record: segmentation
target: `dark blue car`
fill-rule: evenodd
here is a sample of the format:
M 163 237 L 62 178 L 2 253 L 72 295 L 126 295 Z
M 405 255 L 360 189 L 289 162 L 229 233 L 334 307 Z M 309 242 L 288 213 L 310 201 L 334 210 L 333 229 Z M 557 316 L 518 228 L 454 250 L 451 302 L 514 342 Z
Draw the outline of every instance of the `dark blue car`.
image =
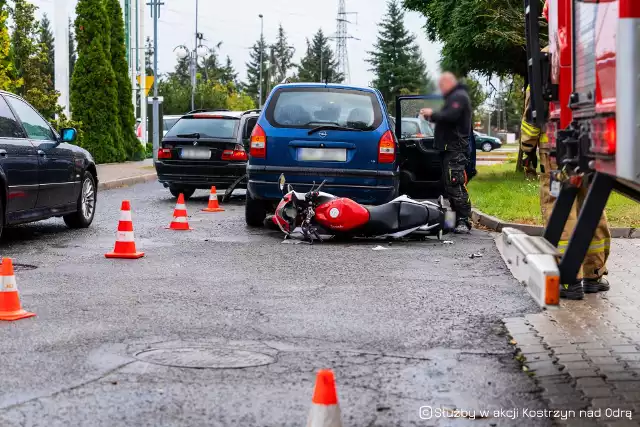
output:
M 274 205 L 282 196 L 277 183 L 280 174 L 284 173 L 288 182 L 298 191 L 307 192 L 313 184 L 327 180 L 324 190 L 338 196 L 345 196 L 364 204 L 382 204 L 398 196 L 399 174 L 397 161 L 398 145 L 385 104 L 380 93 L 376 89 L 332 84 L 300 83 L 279 85 L 271 93 L 252 133 L 247 171 L 248 177 L 246 209 L 246 223 L 251 226 L 261 226 L 268 212 L 274 210 Z

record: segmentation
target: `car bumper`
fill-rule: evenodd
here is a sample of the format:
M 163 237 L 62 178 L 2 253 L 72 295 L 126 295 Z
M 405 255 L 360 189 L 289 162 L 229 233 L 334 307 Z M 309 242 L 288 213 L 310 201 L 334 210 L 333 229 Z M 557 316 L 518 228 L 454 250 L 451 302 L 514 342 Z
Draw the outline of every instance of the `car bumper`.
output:
M 188 165 L 176 165 L 170 164 L 160 161 L 155 161 L 155 167 L 159 181 L 166 186 L 186 186 L 201 189 L 207 189 L 214 185 L 220 188 L 226 188 L 238 179 L 246 174 L 246 163 L 231 164 L 220 166 Z M 241 183 L 235 188 L 246 188 L 245 184 Z

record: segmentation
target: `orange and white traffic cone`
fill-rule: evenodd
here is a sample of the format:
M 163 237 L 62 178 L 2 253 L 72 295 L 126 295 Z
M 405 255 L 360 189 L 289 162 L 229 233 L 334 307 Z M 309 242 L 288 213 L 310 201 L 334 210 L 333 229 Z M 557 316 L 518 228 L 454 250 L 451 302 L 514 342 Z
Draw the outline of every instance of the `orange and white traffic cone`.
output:
M 121 215 L 118 226 L 115 247 L 113 252 L 104 254 L 106 258 L 131 259 L 138 259 L 144 256 L 144 252 L 138 252 L 135 245 L 133 227 L 131 212 L 130 202 L 126 200 L 122 202 L 121 209 Z
M 184 231 L 187 230 L 191 230 L 187 218 L 187 212 L 184 197 L 185 196 L 181 193 L 178 198 L 178 200 L 174 212 L 172 221 L 167 229 Z
M 13 266 L 11 258 L 3 258 L 0 268 L 0 320 L 9 321 L 14 321 L 35 316 L 35 314 L 23 310 L 20 303 Z
M 312 407 L 308 416 L 307 427 L 342 427 L 340 409 L 338 403 L 334 375 L 331 370 L 320 370 L 317 374 L 316 382 L 312 402 Z
M 207 212 L 223 212 L 224 210 L 219 205 L 217 195 L 216 187 L 212 185 L 208 204 L 208 208 L 202 209 L 202 211 Z

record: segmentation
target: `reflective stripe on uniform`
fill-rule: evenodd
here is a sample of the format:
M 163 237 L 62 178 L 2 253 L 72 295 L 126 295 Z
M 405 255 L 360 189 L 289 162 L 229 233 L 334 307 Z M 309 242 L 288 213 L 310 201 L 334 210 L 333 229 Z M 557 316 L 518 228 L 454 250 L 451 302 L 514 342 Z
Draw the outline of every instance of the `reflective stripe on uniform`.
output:
M 548 137 L 546 133 L 542 133 L 539 140 L 540 144 L 544 144 L 548 143 Z
M 595 254 L 602 253 L 606 251 L 610 250 L 611 243 L 611 239 L 604 239 L 600 240 L 592 240 L 588 250 L 587 254 Z M 558 250 L 561 254 L 565 253 L 569 243 L 570 242 L 565 240 L 558 243 Z
M 531 137 L 538 137 L 540 134 L 540 129 L 530 124 L 524 120 L 521 123 L 521 128 L 522 132 Z

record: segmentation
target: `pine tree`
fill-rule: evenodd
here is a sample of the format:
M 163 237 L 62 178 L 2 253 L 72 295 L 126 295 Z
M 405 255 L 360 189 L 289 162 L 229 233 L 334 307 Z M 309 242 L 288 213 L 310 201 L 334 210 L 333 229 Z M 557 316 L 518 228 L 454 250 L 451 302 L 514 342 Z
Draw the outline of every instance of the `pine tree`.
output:
M 45 47 L 47 54 L 45 63 L 43 65 L 43 73 L 51 77 L 51 89 L 55 88 L 55 40 L 51 28 L 51 23 L 46 13 L 45 13 L 40 23 L 40 27 L 39 44 Z
M 230 83 L 237 87 L 238 85 L 237 78 L 238 74 L 235 69 L 229 56 L 227 56 L 225 66 L 221 70 L 220 79 L 221 83 L 226 85 Z
M 73 20 L 69 19 L 69 76 L 73 76 L 74 69 L 77 59 L 75 43 L 74 28 Z
M 404 13 L 397 0 L 390 0 L 387 4 L 387 14 L 379 25 L 380 29 L 373 52 L 369 52 L 370 57 L 367 61 L 373 66 L 371 70 L 375 75 L 374 86 L 381 91 L 385 100 L 391 105 L 398 94 L 423 93 L 433 89 L 433 83 L 429 77 L 419 47 L 416 43 L 415 38 L 404 26 Z
M 35 19 L 36 7 L 25 0 L 15 0 L 12 16 L 14 25 L 11 44 L 17 78 L 22 80 L 23 84 L 18 92 L 44 116 L 52 119 L 57 109 L 57 102 L 59 94 L 55 91 L 52 81 L 53 77 L 48 68 L 48 62 L 50 57 L 49 46 L 45 43 L 38 43 L 40 30 L 40 25 Z
M 0 90 L 14 91 L 22 84 L 19 80 L 15 80 L 15 70 L 13 61 L 11 57 L 11 41 L 6 22 L 9 14 L 5 0 L 0 0 Z
M 274 80 L 279 83 L 283 81 L 287 76 L 287 72 L 292 68 L 292 60 L 296 49 L 289 45 L 287 36 L 282 25 L 280 25 L 276 42 L 273 47 L 274 51 L 274 56 L 277 73 Z
M 124 146 L 129 160 L 142 160 L 145 155 L 145 150 L 136 137 L 135 132 L 135 119 L 131 95 L 133 90 L 129 74 L 125 37 L 125 31 L 123 13 L 119 0 L 106 0 L 106 8 L 110 21 L 111 36 L 110 39 L 111 64 L 116 79 L 118 95 L 118 102 L 119 122 Z
M 312 41 L 307 40 L 307 49 L 306 54 L 301 60 L 299 65 L 297 65 L 298 70 L 296 80 L 304 82 L 322 82 L 327 81 L 331 83 L 341 83 L 345 77 L 337 71 L 338 62 L 334 58 L 334 53 L 329 44 L 329 40 L 320 29 L 314 36 Z
M 103 0 L 79 0 L 76 7 L 75 30 L 78 56 L 71 84 L 71 104 L 74 120 L 83 123 L 84 136 L 82 145 L 91 152 L 98 163 L 117 162 L 126 160 L 126 152 L 118 127 L 118 94 L 116 78 L 110 62 L 110 34 L 106 31 L 110 26 Z
M 264 37 L 263 37 L 254 44 L 250 53 L 250 62 L 246 63 L 247 71 L 247 82 L 244 87 L 245 93 L 255 100 L 258 105 L 260 87 L 262 84 L 263 102 L 267 96 L 268 77 L 267 74 L 268 59 L 269 59 Z M 263 76 L 261 84 L 260 81 L 260 74 L 261 66 Z M 260 60 L 261 54 L 262 52 L 262 65 Z
M 147 37 L 145 43 L 145 60 L 146 76 L 154 76 L 154 46 L 152 41 L 150 37 Z

